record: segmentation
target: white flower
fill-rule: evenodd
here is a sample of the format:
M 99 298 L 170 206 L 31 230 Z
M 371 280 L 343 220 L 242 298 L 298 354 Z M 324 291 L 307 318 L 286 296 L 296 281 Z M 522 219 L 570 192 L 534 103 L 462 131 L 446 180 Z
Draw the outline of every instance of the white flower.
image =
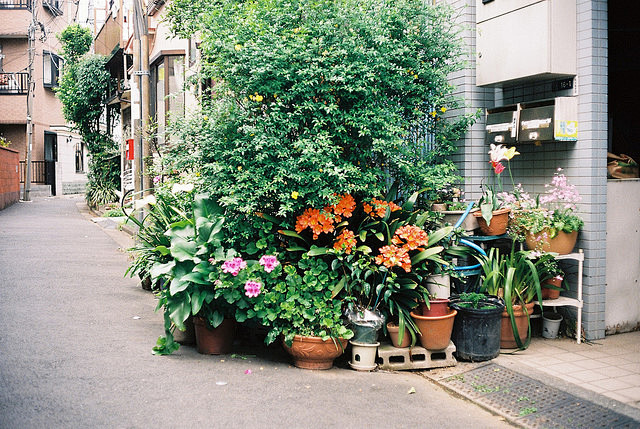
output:
M 489 153 L 491 162 L 496 163 L 497 163 L 503 160 L 508 160 L 508 157 L 506 155 L 508 149 L 502 145 L 497 145 L 491 144 L 490 146 L 491 150 L 487 153 Z
M 192 183 L 190 184 L 181 184 L 177 183 L 172 186 L 171 193 L 175 194 L 179 192 L 190 192 L 194 189 L 194 185 Z
M 148 205 L 154 205 L 156 204 L 156 200 L 155 195 L 151 194 L 141 199 L 139 199 L 134 201 L 134 208 L 135 210 L 139 210 L 147 206 Z

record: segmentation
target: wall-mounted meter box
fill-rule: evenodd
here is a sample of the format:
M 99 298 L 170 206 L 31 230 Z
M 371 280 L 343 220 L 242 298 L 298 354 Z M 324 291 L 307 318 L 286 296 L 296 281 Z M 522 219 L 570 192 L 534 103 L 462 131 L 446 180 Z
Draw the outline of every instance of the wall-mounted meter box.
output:
M 506 83 L 526 82 L 544 79 L 554 79 L 573 77 L 577 72 L 577 35 L 576 0 L 476 0 L 476 85 L 481 86 L 501 86 Z
M 534 102 L 522 103 L 520 105 L 518 135 L 517 142 L 569 141 L 577 141 L 578 137 L 578 118 L 577 97 L 558 97 L 553 99 Z
M 487 109 L 485 142 L 488 144 L 511 144 L 516 142 L 517 138 L 518 122 L 519 112 L 518 105 L 511 105 Z

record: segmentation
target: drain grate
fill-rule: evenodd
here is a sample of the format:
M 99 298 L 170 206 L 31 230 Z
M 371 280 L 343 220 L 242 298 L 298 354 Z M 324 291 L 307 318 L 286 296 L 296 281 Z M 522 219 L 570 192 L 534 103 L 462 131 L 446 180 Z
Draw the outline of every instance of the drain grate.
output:
M 533 428 L 565 429 L 574 428 L 636 428 L 640 426 L 640 422 L 602 406 L 552 387 L 496 364 L 491 363 L 441 381 L 443 385 L 472 400 L 526 427 Z

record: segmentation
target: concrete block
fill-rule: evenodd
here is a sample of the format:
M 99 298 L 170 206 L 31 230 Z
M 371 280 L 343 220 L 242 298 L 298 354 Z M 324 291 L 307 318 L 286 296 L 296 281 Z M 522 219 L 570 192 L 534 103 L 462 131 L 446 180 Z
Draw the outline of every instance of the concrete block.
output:
M 437 368 L 456 366 L 456 361 L 453 355 L 456 349 L 454 344 L 450 342 L 448 347 L 443 350 L 428 350 L 422 347 L 417 346 L 410 348 L 396 348 L 389 344 L 382 344 L 378 349 L 378 368 L 386 370 L 407 370 Z

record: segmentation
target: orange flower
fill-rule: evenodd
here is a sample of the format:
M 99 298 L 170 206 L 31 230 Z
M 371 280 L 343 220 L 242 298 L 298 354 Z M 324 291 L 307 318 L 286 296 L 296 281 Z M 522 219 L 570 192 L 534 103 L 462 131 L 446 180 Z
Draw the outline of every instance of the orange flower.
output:
M 338 218 L 342 217 L 347 218 L 351 217 L 356 205 L 355 199 L 349 194 L 343 195 L 338 203 L 332 206 L 333 208 L 333 212 Z
M 388 245 L 380 248 L 380 255 L 376 256 L 375 263 L 379 265 L 383 265 L 388 268 L 398 266 L 402 268 L 407 272 L 411 272 L 411 260 L 408 254 L 408 249 Z
M 397 229 L 392 239 L 392 243 L 402 247 L 409 251 L 417 249 L 428 244 L 428 236 L 426 232 L 420 228 L 414 225 L 406 225 Z
M 312 230 L 314 240 L 318 239 L 320 233 L 329 233 L 334 231 L 333 221 L 328 214 L 317 209 L 307 208 L 302 215 L 298 216 L 295 228 L 296 232 L 300 233 L 301 232 L 308 227 Z
M 364 211 L 372 217 L 376 217 L 383 218 L 385 215 L 388 206 L 391 212 L 396 211 L 402 208 L 393 202 L 388 202 L 383 200 L 377 199 L 372 199 L 372 205 L 365 203 L 363 205 Z
M 334 244 L 333 248 L 338 251 L 343 251 L 347 254 L 350 254 L 352 250 L 356 246 L 357 242 L 354 233 L 348 229 L 344 229 L 341 234 L 339 234 L 335 243 Z

